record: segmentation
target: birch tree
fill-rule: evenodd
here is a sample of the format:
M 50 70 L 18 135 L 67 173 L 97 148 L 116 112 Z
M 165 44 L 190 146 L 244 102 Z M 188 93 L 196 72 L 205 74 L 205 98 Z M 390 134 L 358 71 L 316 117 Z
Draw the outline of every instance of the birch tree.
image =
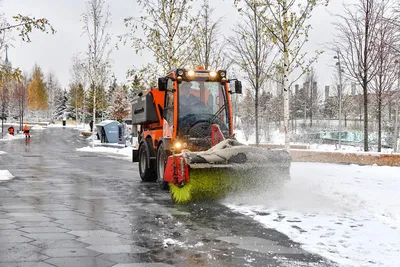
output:
M 192 7 L 193 0 L 137 0 L 137 2 L 142 9 L 142 15 L 139 17 L 128 17 L 124 19 L 125 25 L 131 31 L 119 37 L 125 43 L 130 43 L 137 53 L 146 50 L 152 53 L 159 68 L 165 73 L 177 66 L 184 66 L 192 60 L 194 48 L 190 45 L 194 31 L 197 18 L 190 15 L 190 11 Z
M 229 43 L 232 54 L 232 62 L 239 67 L 244 74 L 243 77 L 250 85 L 253 93 L 254 104 L 255 126 L 256 144 L 258 145 L 260 140 L 259 113 L 259 96 L 267 81 L 269 76 L 272 71 L 273 63 L 275 59 L 273 51 L 272 43 L 264 33 L 266 29 L 262 23 L 258 15 L 260 11 L 260 7 L 254 2 L 245 2 L 246 6 L 241 14 L 243 18 L 239 24 L 235 26 L 234 33 L 234 37 L 228 41 Z
M 111 54 L 110 41 L 111 38 L 108 31 L 111 22 L 110 19 L 110 12 L 105 7 L 105 0 L 88 0 L 86 3 L 86 12 L 82 15 L 84 23 L 84 30 L 89 40 L 88 49 L 85 60 L 83 64 L 86 76 L 93 91 L 93 100 L 92 104 L 93 112 L 93 121 L 96 122 L 96 91 L 104 88 L 109 75 L 110 61 L 110 52 Z M 94 145 L 94 126 L 92 133 L 92 148 Z
M 374 78 L 378 71 L 379 54 L 376 48 L 376 38 L 379 38 L 378 34 L 380 13 L 381 11 L 376 0 L 357 0 L 357 3 L 349 5 L 343 4 L 344 10 L 343 15 L 336 15 L 338 21 L 334 23 L 337 31 L 334 45 L 334 49 L 339 52 L 342 64 L 345 70 L 344 74 L 356 81 L 361 85 L 363 91 L 364 121 L 364 151 L 369 151 L 368 128 L 368 92 L 370 87 L 370 83 Z
M 9 22 L 3 17 L 0 18 L 0 52 L 10 40 L 10 33 L 14 30 L 18 32 L 18 36 L 25 42 L 31 42 L 30 36 L 33 31 L 37 30 L 42 32 L 54 34 L 55 30 L 50 23 L 46 18 L 39 18 L 18 14 L 12 17 L 13 22 Z M 6 75 L 10 77 L 19 81 L 22 79 L 22 75 L 20 69 L 16 68 L 9 72 L 4 72 L 2 68 L 0 69 L 2 76 Z
M 308 40 L 309 32 L 311 28 L 307 21 L 311 18 L 313 12 L 318 5 L 328 4 L 329 0 L 308 0 L 304 1 L 298 0 L 281 0 L 277 1 L 273 0 L 242 0 L 248 4 L 255 4 L 261 7 L 258 16 L 266 29 L 266 33 L 276 45 L 281 57 L 281 59 L 277 65 L 277 69 L 279 74 L 279 80 L 282 84 L 283 91 L 284 121 L 283 130 L 285 134 L 285 148 L 288 152 L 290 148 L 289 115 L 289 87 L 293 84 L 309 69 L 316 60 L 321 51 L 316 51 L 315 55 L 309 57 L 307 53 L 303 51 L 303 46 Z M 294 78 L 294 72 L 299 69 L 299 75 Z M 235 1 L 240 3 L 240 0 Z

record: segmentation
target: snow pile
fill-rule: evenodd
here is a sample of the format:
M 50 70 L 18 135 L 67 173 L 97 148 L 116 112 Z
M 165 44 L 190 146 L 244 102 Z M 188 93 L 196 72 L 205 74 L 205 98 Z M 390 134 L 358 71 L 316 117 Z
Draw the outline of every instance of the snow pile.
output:
M 125 147 L 121 148 L 117 147 L 112 147 L 96 146 L 93 148 L 90 146 L 87 147 L 79 148 L 78 147 L 77 151 L 85 152 L 104 153 L 116 154 L 131 158 L 132 154 L 132 147 Z
M 0 181 L 10 180 L 14 178 L 14 176 L 7 170 L 0 170 Z
M 6 152 L 2 151 L 0 151 L 0 155 L 3 154 L 8 154 Z
M 398 255 L 400 255 L 400 168 L 394 167 L 343 165 L 312 163 L 292 163 L 292 179 L 281 192 L 266 192 L 257 197 L 251 196 L 233 197 L 224 201 L 226 205 L 235 210 L 252 217 L 269 228 L 273 228 L 287 235 L 293 240 L 302 244 L 303 248 L 311 252 L 320 254 L 325 257 L 346 266 L 398 266 Z
M 23 134 L 17 134 L 13 136 L 7 133 L 7 135 L 6 133 L 2 139 L 0 137 L 0 141 L 10 141 L 18 139 L 24 139 L 25 137 L 25 135 Z
M 46 128 L 40 125 L 35 125 L 30 128 L 33 130 L 43 130 Z

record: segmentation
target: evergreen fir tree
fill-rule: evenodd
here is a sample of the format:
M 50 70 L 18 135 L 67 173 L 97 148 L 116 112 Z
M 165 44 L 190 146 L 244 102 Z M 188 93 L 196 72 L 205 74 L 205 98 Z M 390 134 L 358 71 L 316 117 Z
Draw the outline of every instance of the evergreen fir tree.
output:
M 61 94 L 60 93 L 56 99 L 56 100 L 55 119 L 62 119 L 64 114 L 67 113 L 69 113 L 67 104 L 68 104 L 67 90 L 65 89 L 64 89 Z

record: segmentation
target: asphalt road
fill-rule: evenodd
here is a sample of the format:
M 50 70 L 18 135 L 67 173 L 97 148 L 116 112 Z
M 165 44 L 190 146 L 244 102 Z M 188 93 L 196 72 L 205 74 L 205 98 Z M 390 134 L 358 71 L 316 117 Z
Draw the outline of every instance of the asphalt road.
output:
M 216 202 L 193 203 L 188 205 L 179 205 L 172 203 L 168 193 L 160 190 L 156 184 L 140 182 L 137 164 L 124 159 L 76 151 L 76 148 L 87 146 L 87 141 L 73 128 L 49 128 L 41 131 L 32 130 L 32 137 L 29 143 L 24 140 L 16 140 L 8 142 L 0 142 L 0 150 L 8 153 L 0 156 L 0 169 L 9 170 L 16 178 L 10 181 L 0 181 L 0 266 L 75 266 L 120 266 L 313 266 L 335 266 L 320 257 L 306 252 L 284 235 L 272 229 L 266 229 L 251 219 L 232 211 Z

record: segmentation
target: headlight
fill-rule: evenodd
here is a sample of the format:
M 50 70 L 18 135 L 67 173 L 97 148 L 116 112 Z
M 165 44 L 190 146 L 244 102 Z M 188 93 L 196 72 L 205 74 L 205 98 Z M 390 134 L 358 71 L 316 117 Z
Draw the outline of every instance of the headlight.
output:
M 183 145 L 179 142 L 177 142 L 174 144 L 174 148 L 176 149 L 180 149 L 182 146 Z
M 213 78 L 217 76 L 217 73 L 215 71 L 211 71 L 209 74 L 209 76 Z
M 187 73 L 187 75 L 191 77 L 195 75 L 195 72 L 193 70 L 189 70 Z

